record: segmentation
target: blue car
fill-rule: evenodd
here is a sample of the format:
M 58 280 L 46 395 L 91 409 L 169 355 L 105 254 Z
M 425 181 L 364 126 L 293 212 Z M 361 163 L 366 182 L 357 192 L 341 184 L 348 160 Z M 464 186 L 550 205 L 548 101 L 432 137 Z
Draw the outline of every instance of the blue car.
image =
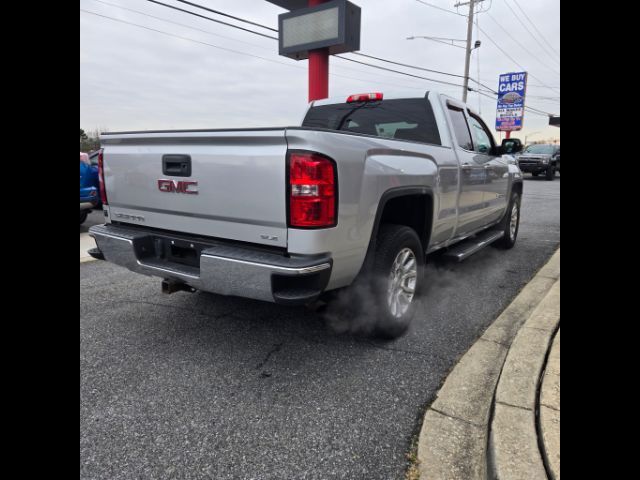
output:
M 81 153 L 80 158 L 80 224 L 82 224 L 86 219 L 90 211 L 98 206 L 100 202 L 100 198 L 98 194 L 98 177 L 97 168 L 91 165 L 88 155 Z

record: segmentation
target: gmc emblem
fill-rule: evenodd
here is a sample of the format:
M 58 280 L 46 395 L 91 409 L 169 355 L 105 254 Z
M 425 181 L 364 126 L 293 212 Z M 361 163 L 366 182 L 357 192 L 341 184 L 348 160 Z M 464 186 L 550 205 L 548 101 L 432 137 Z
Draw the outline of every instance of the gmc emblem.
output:
M 198 194 L 197 186 L 198 182 L 196 181 L 176 181 L 168 179 L 158 179 L 158 189 L 162 192 L 172 193 L 191 194 Z

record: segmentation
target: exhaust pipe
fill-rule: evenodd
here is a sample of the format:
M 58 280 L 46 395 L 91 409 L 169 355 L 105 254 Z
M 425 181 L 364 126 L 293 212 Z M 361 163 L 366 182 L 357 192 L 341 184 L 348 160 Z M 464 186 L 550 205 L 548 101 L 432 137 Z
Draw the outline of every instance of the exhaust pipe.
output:
M 192 293 L 196 292 L 196 289 L 190 286 L 183 282 L 169 279 L 164 279 L 161 284 L 162 293 L 169 294 L 174 293 L 178 291 L 186 291 Z

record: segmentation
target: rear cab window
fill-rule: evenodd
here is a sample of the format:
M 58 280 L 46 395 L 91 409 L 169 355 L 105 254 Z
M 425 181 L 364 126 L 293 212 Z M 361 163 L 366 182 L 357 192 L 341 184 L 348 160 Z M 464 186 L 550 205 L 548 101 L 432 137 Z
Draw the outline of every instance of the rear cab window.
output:
M 305 128 L 320 128 L 375 136 L 386 138 L 412 141 L 430 144 L 441 145 L 441 141 L 435 117 L 430 102 L 425 98 L 393 99 L 378 101 L 360 102 L 314 106 L 308 112 L 302 124 Z

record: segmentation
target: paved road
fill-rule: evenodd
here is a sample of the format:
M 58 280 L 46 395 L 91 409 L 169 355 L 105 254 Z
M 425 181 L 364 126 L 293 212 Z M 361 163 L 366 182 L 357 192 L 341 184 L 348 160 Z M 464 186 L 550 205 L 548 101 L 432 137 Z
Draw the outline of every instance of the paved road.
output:
M 506 252 L 488 248 L 460 264 L 452 264 L 433 258 L 428 270 L 430 287 L 413 328 L 396 342 L 384 343 L 332 333 L 315 312 L 202 293 L 161 295 L 159 279 L 140 276 L 104 262 L 81 263 L 81 349 L 81 479 L 385 479 L 402 479 L 411 438 L 418 433 L 421 416 L 456 361 L 557 248 L 560 237 L 559 199 L 560 178 L 553 182 L 526 177 L 520 238 L 515 248 Z

